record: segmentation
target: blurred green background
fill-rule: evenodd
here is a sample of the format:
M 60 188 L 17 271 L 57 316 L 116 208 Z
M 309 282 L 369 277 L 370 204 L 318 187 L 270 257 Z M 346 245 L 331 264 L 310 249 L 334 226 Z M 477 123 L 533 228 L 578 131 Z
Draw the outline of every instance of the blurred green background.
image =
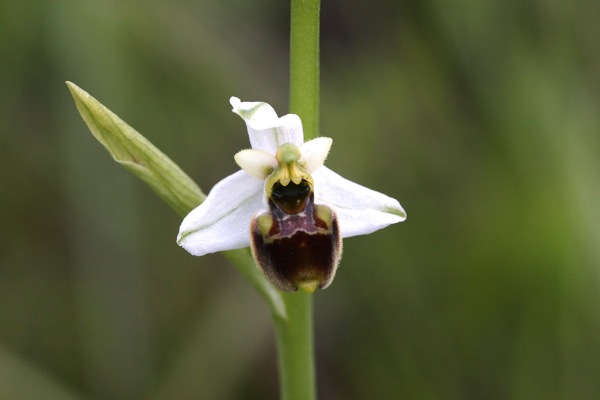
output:
M 352 2 L 325 0 L 322 5 L 322 134 L 335 139 L 327 165 L 348 178 L 398 198 L 409 214 L 407 221 L 374 234 L 345 240 L 344 259 L 332 287 L 315 295 L 318 389 L 321 399 L 600 399 L 600 23 L 600 2 L 595 0 L 459 1 L 390 1 Z M 248 145 L 244 123 L 230 111 L 229 96 L 266 101 L 282 114 L 287 110 L 289 5 L 284 1 L 22 1 L 1 2 L 0 34 L 0 399 L 274 399 L 278 395 L 273 333 L 265 305 L 246 282 L 218 255 L 193 258 L 174 243 L 181 219 L 140 182 L 116 165 L 83 125 L 63 81 L 70 80 L 81 86 L 156 144 L 196 180 L 206 192 L 223 177 L 237 170 L 232 154 Z

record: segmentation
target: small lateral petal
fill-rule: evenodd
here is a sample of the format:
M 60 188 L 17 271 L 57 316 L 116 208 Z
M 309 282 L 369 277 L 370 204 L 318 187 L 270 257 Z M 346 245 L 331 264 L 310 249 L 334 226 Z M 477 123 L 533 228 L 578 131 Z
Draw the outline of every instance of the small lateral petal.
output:
M 406 213 L 397 200 L 381 193 L 370 189 L 346 179 L 324 166 L 312 174 L 315 181 L 315 202 L 332 207 L 336 212 L 342 237 L 348 237 L 371 233 L 392 224 L 406 220 Z
M 210 253 L 247 247 L 250 243 L 249 234 L 250 221 L 255 214 L 264 208 L 262 200 L 263 194 L 263 181 L 253 177 L 244 171 L 239 171 L 222 180 L 215 185 L 204 202 L 186 216 L 181 225 L 177 243 L 193 255 L 200 256 Z
M 238 152 L 234 157 L 236 163 L 245 171 L 249 174 L 259 179 L 265 179 L 272 173 L 277 164 L 276 158 L 271 154 L 261 150 L 249 149 Z
M 319 137 L 305 143 L 300 146 L 301 156 L 300 162 L 308 172 L 313 173 L 324 164 L 332 144 L 332 139 L 325 137 Z

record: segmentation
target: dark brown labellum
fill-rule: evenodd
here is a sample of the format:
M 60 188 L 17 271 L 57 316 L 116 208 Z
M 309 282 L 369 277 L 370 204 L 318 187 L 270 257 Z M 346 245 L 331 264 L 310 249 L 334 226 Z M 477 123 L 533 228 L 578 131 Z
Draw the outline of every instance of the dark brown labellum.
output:
M 314 204 L 314 195 L 308 182 L 304 181 L 297 185 L 291 182 L 285 187 L 278 183 L 274 186 L 272 196 L 269 200 L 269 211 L 254 218 L 251 224 L 251 237 L 252 251 L 257 264 L 274 286 L 283 291 L 296 291 L 303 283 L 314 282 L 321 288 L 326 288 L 333 280 L 341 255 L 341 241 L 337 219 L 334 212 L 327 206 Z

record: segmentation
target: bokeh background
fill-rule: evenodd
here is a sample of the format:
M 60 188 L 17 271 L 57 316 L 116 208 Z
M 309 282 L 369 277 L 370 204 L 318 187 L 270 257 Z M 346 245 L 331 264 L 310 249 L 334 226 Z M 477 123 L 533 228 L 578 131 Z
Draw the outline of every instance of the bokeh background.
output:
M 398 198 L 408 212 L 408 221 L 370 235 L 346 240 L 343 260 L 333 286 L 315 294 L 318 389 L 321 399 L 600 399 L 600 22 L 600 2 L 594 0 L 454 1 L 322 1 L 322 134 L 335 139 L 327 165 L 349 178 Z M 229 96 L 267 101 L 283 114 L 287 109 L 289 5 L 284 1 L 133 1 L 27 0 L 0 2 L 0 399 L 128 399 L 276 399 L 278 394 L 273 333 L 266 306 L 248 284 L 218 255 L 193 258 L 175 244 L 180 218 L 139 181 L 116 165 L 86 129 L 63 82 L 69 79 L 84 88 L 157 145 L 195 179 L 206 192 L 223 177 L 237 170 L 232 155 L 248 145 L 243 122 L 230 111 Z

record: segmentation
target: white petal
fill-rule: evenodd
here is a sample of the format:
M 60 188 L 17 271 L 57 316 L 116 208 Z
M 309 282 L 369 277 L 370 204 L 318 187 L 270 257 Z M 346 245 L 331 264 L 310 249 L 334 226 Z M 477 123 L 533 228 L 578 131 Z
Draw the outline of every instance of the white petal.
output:
M 272 154 L 276 153 L 278 147 L 286 143 L 292 143 L 299 146 L 303 143 L 303 133 L 301 120 L 296 114 L 289 114 L 279 118 L 274 110 L 269 104 L 262 102 L 241 102 L 237 97 L 232 97 L 230 100 L 234 112 L 242 117 L 246 123 L 251 145 L 253 149 L 263 150 Z
M 193 255 L 200 256 L 208 253 L 241 248 L 249 246 L 249 227 L 252 216 L 262 210 L 263 185 L 263 181 L 253 177 L 244 171 L 239 171 L 222 180 L 213 187 L 205 201 L 186 216 L 181 225 L 177 241 L 180 245 Z
M 325 137 L 319 137 L 304 143 L 300 147 L 301 155 L 300 163 L 303 164 L 306 170 L 311 173 L 315 171 L 323 165 L 331 147 L 333 139 Z
M 328 205 L 335 210 L 338 218 L 342 237 L 348 237 L 370 233 L 394 223 L 406 220 L 406 214 L 398 201 L 388 196 L 347 180 L 326 167 L 322 167 L 312 174 L 315 182 L 315 202 Z
M 248 150 L 243 150 L 235 154 L 234 158 L 237 164 L 245 171 L 251 175 L 259 179 L 265 179 L 272 173 L 277 164 L 277 159 L 271 154 L 264 151 L 252 149 L 246 149 Z

